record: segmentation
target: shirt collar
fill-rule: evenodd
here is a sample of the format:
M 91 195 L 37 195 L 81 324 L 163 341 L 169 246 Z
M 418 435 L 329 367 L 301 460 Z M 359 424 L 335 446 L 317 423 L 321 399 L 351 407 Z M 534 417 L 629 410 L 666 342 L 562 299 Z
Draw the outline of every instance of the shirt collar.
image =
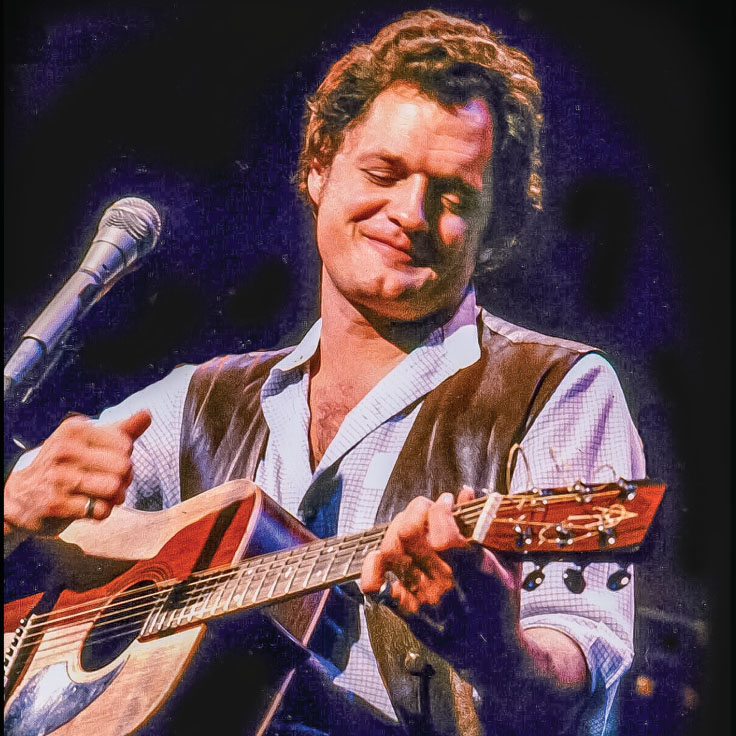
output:
M 431 333 L 425 344 L 443 344 L 448 356 L 458 370 L 472 364 L 480 358 L 480 347 L 477 326 L 477 319 L 480 311 L 476 301 L 475 290 L 470 286 L 456 312 L 446 324 Z M 315 353 L 319 345 L 321 330 L 321 319 L 318 319 L 312 326 L 298 345 L 273 368 L 272 372 L 288 373 L 307 364 Z

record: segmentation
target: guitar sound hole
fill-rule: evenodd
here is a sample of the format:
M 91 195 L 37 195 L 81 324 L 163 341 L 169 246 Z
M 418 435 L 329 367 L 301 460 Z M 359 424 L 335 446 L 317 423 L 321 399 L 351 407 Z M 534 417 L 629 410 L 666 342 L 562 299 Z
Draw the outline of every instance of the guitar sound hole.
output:
M 80 660 L 83 670 L 95 671 L 111 662 L 131 644 L 139 634 L 153 606 L 153 597 L 148 595 L 144 588 L 150 589 L 153 581 L 140 581 L 119 594 L 107 604 L 88 634 L 81 651 Z

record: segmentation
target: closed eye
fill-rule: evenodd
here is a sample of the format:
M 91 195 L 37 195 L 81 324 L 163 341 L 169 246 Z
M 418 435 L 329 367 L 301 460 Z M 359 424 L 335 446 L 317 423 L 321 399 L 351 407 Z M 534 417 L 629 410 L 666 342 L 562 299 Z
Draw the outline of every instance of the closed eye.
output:
M 385 170 L 363 169 L 363 171 L 369 181 L 380 186 L 390 186 L 398 180 L 396 175 L 394 172 Z
M 443 208 L 450 213 L 465 216 L 472 212 L 478 205 L 478 196 L 474 193 L 468 193 L 446 192 L 439 197 Z
M 463 204 L 460 197 L 456 194 L 452 194 L 448 193 L 441 196 L 441 202 L 444 208 L 453 213 L 460 213 L 463 209 Z

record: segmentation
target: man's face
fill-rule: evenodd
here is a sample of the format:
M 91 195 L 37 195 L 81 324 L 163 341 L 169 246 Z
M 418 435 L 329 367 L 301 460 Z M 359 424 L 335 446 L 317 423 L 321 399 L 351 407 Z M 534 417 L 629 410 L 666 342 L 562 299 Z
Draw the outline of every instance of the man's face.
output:
M 441 310 L 455 309 L 473 272 L 479 241 L 490 211 L 490 168 L 493 127 L 488 105 L 480 99 L 449 109 L 424 96 L 415 86 L 397 82 L 378 95 L 364 119 L 347 133 L 329 168 L 313 167 L 308 178 L 308 192 L 317 206 L 317 242 L 323 265 L 323 288 L 382 317 L 397 320 L 417 320 Z

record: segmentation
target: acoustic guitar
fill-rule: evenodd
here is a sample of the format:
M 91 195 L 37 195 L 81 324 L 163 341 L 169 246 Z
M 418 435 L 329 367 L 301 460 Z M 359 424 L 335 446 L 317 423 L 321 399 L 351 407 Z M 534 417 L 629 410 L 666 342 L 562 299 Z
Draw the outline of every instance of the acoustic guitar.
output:
M 387 525 L 345 536 L 319 540 L 250 481 L 236 479 L 162 512 L 143 512 L 118 506 L 105 521 L 80 520 L 69 525 L 56 541 L 67 577 L 50 589 L 5 604 L 4 721 L 6 736 L 108 736 L 180 733 L 222 702 L 214 677 L 215 670 L 229 667 L 228 703 L 240 722 L 237 733 L 263 735 L 280 705 L 299 662 L 303 660 L 331 586 L 358 579 L 365 555 L 379 546 Z M 453 513 L 463 535 L 492 550 L 536 557 L 590 559 L 640 546 L 662 497 L 665 485 L 648 481 L 621 481 L 590 486 L 579 482 L 562 489 L 538 489 L 510 496 L 491 494 L 456 507 Z M 212 734 L 220 734 L 215 713 L 211 714 Z M 218 630 L 221 621 L 236 624 Z

